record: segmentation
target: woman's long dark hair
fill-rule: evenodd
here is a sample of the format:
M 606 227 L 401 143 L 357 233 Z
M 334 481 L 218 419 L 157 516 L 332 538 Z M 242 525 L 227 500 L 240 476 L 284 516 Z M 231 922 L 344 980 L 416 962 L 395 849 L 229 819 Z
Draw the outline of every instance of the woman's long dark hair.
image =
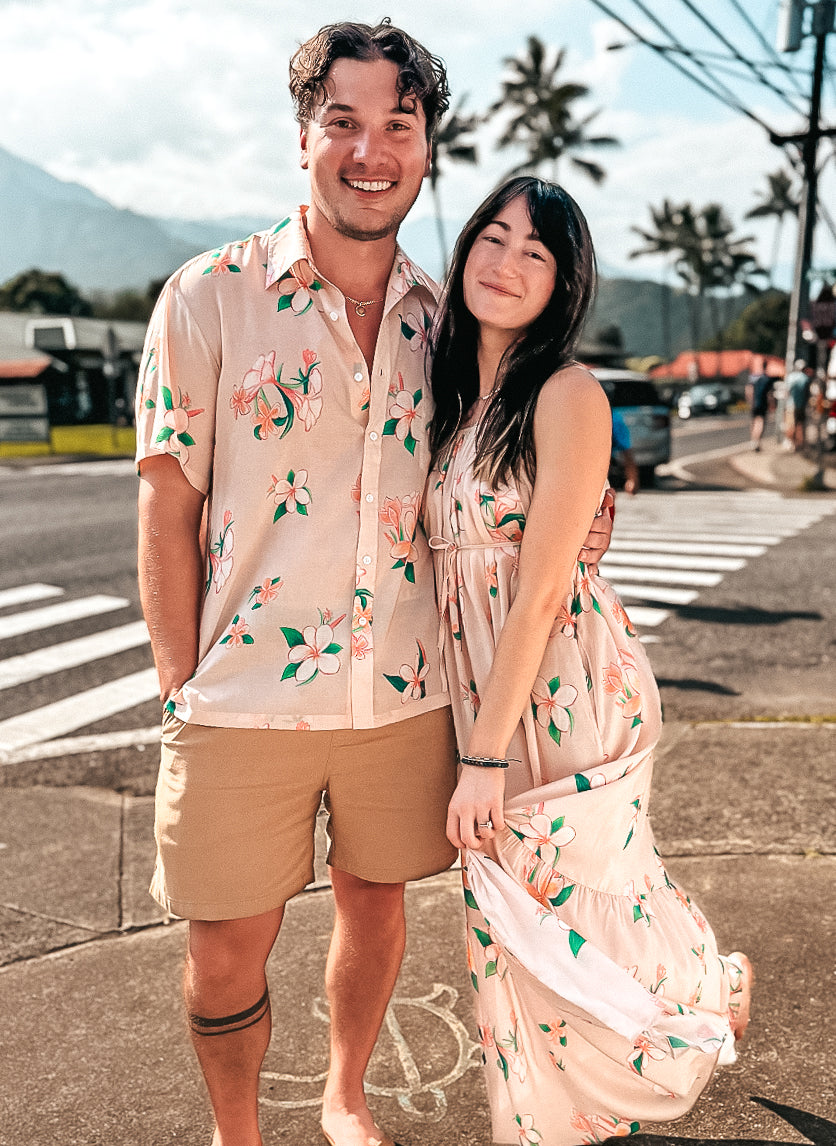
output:
M 479 394 L 477 351 L 478 323 L 464 303 L 463 282 L 465 264 L 478 234 L 515 198 L 524 197 L 534 233 L 556 259 L 556 286 L 546 307 L 502 358 L 495 383 L 496 391 L 477 431 L 476 468 L 487 480 L 498 484 L 525 473 L 533 481 L 535 464 L 533 425 L 535 406 L 542 386 L 559 368 L 573 361 L 573 354 L 594 293 L 595 281 L 595 256 L 586 220 L 577 204 L 560 186 L 531 176 L 519 176 L 504 183 L 485 200 L 465 226 L 457 242 L 431 336 L 432 362 L 429 379 L 436 409 L 430 428 L 430 443 L 434 459 L 448 445 Z

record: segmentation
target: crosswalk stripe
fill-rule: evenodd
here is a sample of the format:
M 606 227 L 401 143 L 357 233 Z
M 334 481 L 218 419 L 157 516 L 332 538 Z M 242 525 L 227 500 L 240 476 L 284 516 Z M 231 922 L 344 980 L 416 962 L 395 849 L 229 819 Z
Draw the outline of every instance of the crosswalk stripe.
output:
M 748 535 L 735 531 L 725 534 L 714 531 L 708 532 L 701 529 L 695 530 L 684 530 L 680 529 L 669 531 L 660 525 L 657 529 L 641 528 L 631 529 L 622 527 L 616 522 L 614 539 L 630 542 L 642 540 L 665 546 L 668 542 L 699 543 L 711 544 L 716 541 L 733 543 L 739 541 L 748 544 L 770 546 L 776 545 L 794 535 L 796 530 L 783 535 L 774 534 L 766 535 L 761 533 Z
M 629 607 L 628 611 L 629 619 L 641 629 L 655 627 L 662 623 L 671 613 L 667 610 L 662 610 L 651 607 L 639 605 L 634 605 Z
M 26 634 L 69 622 L 118 610 L 131 605 L 127 599 L 101 595 L 93 595 L 0 618 L 0 640 Z
M 607 566 L 620 565 L 632 565 L 638 567 L 649 567 L 661 569 L 688 569 L 724 572 L 735 572 L 745 567 L 746 561 L 742 559 L 717 556 L 701 556 L 670 553 L 661 550 L 654 553 L 613 550 L 607 552 L 605 559 Z
M 0 609 L 30 603 L 36 601 L 57 597 L 64 595 L 64 590 L 57 587 L 38 583 L 18 586 L 0 591 Z
M 160 696 L 156 669 L 146 669 L 68 697 L 31 711 L 20 714 L 0 722 L 0 751 L 9 751 L 66 734 Z
M 672 542 L 665 540 L 644 541 L 636 539 L 626 540 L 620 537 L 613 537 L 608 552 L 608 558 L 623 551 L 650 553 L 667 553 L 737 557 L 761 557 L 767 550 L 766 545 L 734 544 L 701 542 Z
M 137 621 L 118 627 L 23 654 L 0 661 L 0 690 L 11 688 L 46 675 L 77 667 L 95 660 L 147 644 L 149 637 L 145 621 Z
M 713 587 L 719 584 L 722 579 L 722 574 L 701 571 L 660 569 L 656 568 L 640 568 L 629 566 L 610 566 L 609 562 L 605 561 L 600 564 L 601 574 L 610 581 L 610 568 L 615 577 L 622 581 L 655 583 L 704 587 Z
M 617 576 L 612 579 L 607 579 L 620 598 L 626 601 L 649 600 L 662 603 L 682 606 L 690 604 L 698 598 L 697 590 L 681 589 L 670 586 L 650 585 L 641 583 L 632 585 L 619 582 Z M 631 615 L 636 606 L 632 605 L 630 609 Z

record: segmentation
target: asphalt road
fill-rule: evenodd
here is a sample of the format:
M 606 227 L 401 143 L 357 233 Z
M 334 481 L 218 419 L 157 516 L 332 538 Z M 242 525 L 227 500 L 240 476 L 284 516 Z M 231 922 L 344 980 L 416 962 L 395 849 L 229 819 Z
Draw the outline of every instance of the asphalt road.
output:
M 714 458 L 701 465 L 690 462 L 696 483 L 672 476 L 632 499 L 620 496 L 614 545 L 602 572 L 616 585 L 647 644 L 662 687 L 668 720 L 775 717 L 788 707 L 819 714 L 836 712 L 832 683 L 836 605 L 830 571 L 819 555 L 835 550 L 836 526 L 835 499 L 783 499 L 779 494 L 741 489 L 745 481 L 723 484 L 726 462 Z M 88 781 L 147 793 L 153 782 L 153 730 L 159 716 L 150 653 L 142 628 L 135 573 L 136 482 L 130 461 L 0 468 L 2 568 L 0 572 L 0 763 L 43 760 L 31 776 L 42 783 L 78 782 L 83 771 Z M 726 448 L 748 437 L 746 416 L 698 419 L 675 425 L 675 456 L 688 458 Z M 92 751 L 99 767 L 88 768 Z

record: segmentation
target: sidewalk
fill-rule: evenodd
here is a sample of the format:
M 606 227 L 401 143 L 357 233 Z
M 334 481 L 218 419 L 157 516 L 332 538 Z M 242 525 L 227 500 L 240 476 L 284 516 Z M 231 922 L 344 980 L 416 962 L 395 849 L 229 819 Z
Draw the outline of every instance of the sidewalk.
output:
M 54 761 L 0 770 L 0 1146 L 209 1146 L 209 1110 L 183 1021 L 180 985 L 186 924 L 166 921 L 146 892 L 152 861 L 153 799 L 136 780 L 141 755 L 124 750 L 108 764 L 91 758 L 85 776 Z M 672 1127 L 656 1126 L 632 1139 L 641 1146 L 706 1146 L 717 1143 L 836 1143 L 836 975 L 836 798 L 833 783 L 836 723 L 735 724 L 706 722 L 666 724 L 658 757 L 651 812 L 658 843 L 673 878 L 691 893 L 714 927 L 722 950 L 747 950 L 757 972 L 752 1023 L 736 1064 L 721 1070 L 695 1111 Z M 408 888 L 409 950 L 369 1073 L 370 1090 L 380 1123 L 405 1146 L 487 1146 L 490 1141 L 463 948 L 463 915 L 458 872 L 453 871 Z M 319 839 L 316 883 L 291 903 L 269 970 L 275 1033 L 265 1065 L 262 1094 L 265 1145 L 313 1146 L 319 1138 L 318 1105 L 327 1059 L 327 1013 L 322 982 L 333 907 Z M 767 447 L 759 454 L 738 454 L 741 464 L 755 466 L 759 482 L 788 490 L 804 460 Z M 45 783 L 79 784 L 97 777 L 102 787 L 46 787 Z
M 743 447 L 740 453 L 732 454 L 728 459 L 729 463 L 746 478 L 763 486 L 789 493 L 836 490 L 836 453 L 823 453 L 820 460 L 816 459 L 815 446 L 807 446 L 808 453 L 803 455 L 783 449 L 775 440 L 773 435 L 765 435 L 759 452 Z
M 0 865 L 4 887 L 0 921 L 0 1011 L 3 1015 L 0 1141 L 6 1146 L 150 1146 L 168 1142 L 207 1146 L 209 1125 L 202 1087 L 183 1023 L 179 993 L 185 924 L 166 922 L 145 892 L 152 858 L 152 799 L 87 788 L 4 788 L 0 802 Z M 833 952 L 836 947 L 836 820 L 831 772 L 836 746 L 836 725 L 739 726 L 707 724 L 667 726 L 659 755 L 652 813 L 659 845 L 674 878 L 692 893 L 716 930 L 722 948 L 749 951 L 758 974 L 753 1021 L 738 1063 L 719 1072 L 707 1096 L 683 1122 L 638 1136 L 638 1143 L 836 1142 L 836 1116 Z M 458 873 L 451 872 L 408 888 L 409 950 L 369 1077 L 381 1123 L 409 1146 L 480 1146 L 489 1142 L 462 943 L 462 909 Z M 266 1143 L 315 1143 L 318 1135 L 317 1103 L 326 1066 L 327 1036 L 322 978 L 333 903 L 319 859 L 319 884 L 293 901 L 269 969 L 276 1030 L 265 1068 L 262 1098 Z M 793 1109 L 782 1117 L 754 1099 Z

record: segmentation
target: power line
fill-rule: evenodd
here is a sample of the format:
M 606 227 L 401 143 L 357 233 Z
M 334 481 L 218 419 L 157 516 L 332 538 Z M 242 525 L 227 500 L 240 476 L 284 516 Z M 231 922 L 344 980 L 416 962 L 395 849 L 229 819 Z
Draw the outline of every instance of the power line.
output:
M 790 79 L 798 94 L 804 96 L 805 94 L 792 68 L 783 60 L 774 47 L 765 37 L 738 0 L 728 0 L 733 8 L 744 21 L 770 56 L 774 58 L 774 66 L 778 66 Z
M 734 57 L 756 75 L 761 83 L 784 100 L 793 111 L 803 114 L 787 95 L 774 85 L 770 79 L 760 69 L 745 58 L 736 47 L 696 6 L 692 0 L 680 0 L 681 4 L 697 18 L 727 49 L 733 53 Z
M 616 13 L 602 0 L 590 0 L 599 10 L 619 24 L 639 43 L 650 48 L 699 87 L 728 107 L 756 123 L 770 135 L 773 129 L 755 113 L 745 106 L 734 93 L 724 84 L 688 49 L 675 38 L 639 0 L 632 0 L 660 29 L 670 39 L 674 40 L 674 44 L 667 47 L 657 45 L 650 41 L 632 25 Z M 699 76 L 687 68 L 670 54 L 669 48 L 681 49 L 684 55 L 690 59 L 707 74 L 712 83 L 708 83 Z

